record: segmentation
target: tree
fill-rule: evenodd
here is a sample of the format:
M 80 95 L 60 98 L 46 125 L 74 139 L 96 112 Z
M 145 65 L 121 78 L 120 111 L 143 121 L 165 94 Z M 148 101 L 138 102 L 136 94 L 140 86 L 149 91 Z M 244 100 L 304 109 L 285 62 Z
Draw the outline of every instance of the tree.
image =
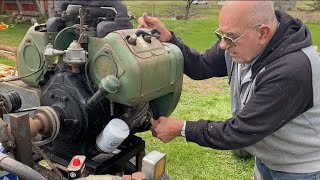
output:
M 289 10 L 294 9 L 296 6 L 296 0 L 285 1 L 281 0 L 276 0 L 278 1 L 274 1 L 274 5 L 275 9 L 278 9 L 286 11 Z
M 187 20 L 189 15 L 190 10 L 192 3 L 194 0 L 187 0 L 186 11 L 185 18 L 183 19 Z
M 48 15 L 49 19 L 51 17 L 53 17 L 53 13 L 55 5 L 54 7 L 54 0 L 50 0 L 49 2 L 48 0 L 48 7 L 47 12 L 48 10 Z
M 37 0 L 33 1 L 36 5 L 42 17 L 47 17 L 47 15 L 44 2 L 43 0 Z
M 307 5 L 312 9 L 310 10 L 315 11 L 320 10 L 320 0 L 313 0 L 313 3 L 308 3 Z

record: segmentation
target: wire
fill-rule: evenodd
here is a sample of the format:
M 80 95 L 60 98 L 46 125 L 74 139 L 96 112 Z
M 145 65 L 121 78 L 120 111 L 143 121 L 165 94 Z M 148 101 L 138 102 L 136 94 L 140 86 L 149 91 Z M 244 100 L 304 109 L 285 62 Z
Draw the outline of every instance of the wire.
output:
M 95 93 L 91 85 L 90 80 L 88 76 L 88 66 L 89 60 L 85 65 L 85 76 L 87 83 L 87 87 L 88 85 L 89 89 L 93 95 Z
M 30 76 L 34 74 L 39 72 L 39 71 L 43 69 L 44 65 L 44 63 L 41 65 L 40 65 L 38 69 L 33 72 L 32 72 L 29 74 L 23 76 L 17 77 L 10 79 L 5 80 L 7 79 L 1 79 L 0 83 L 1 82 L 8 82 L 22 79 Z
M 54 41 L 54 46 L 56 46 L 56 43 L 59 36 L 64 32 L 70 29 L 74 29 L 78 28 L 78 27 L 74 25 L 66 28 L 65 28 L 59 32 L 56 36 L 55 40 Z

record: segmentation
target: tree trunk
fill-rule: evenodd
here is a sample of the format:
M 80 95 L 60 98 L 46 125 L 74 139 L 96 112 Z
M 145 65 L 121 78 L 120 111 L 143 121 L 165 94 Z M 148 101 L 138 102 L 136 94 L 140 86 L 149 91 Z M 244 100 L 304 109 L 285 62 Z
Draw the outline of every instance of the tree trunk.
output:
M 55 1 L 53 0 L 48 0 L 48 15 L 49 19 L 51 17 L 53 17 L 54 12 L 54 8 L 55 6 L 54 5 Z
M 187 20 L 189 15 L 191 5 L 192 4 L 188 2 L 186 7 L 186 11 L 185 18 L 183 19 Z
M 6 1 L 2 0 L 0 12 L 0 16 L 1 15 L 5 13 L 5 2 Z
M 23 10 L 23 8 L 20 2 L 21 1 L 16 0 L 16 4 L 18 8 L 18 14 L 22 14 L 21 13 Z
M 37 0 L 37 5 L 40 12 L 43 17 L 47 17 L 47 14 L 45 8 L 44 0 Z

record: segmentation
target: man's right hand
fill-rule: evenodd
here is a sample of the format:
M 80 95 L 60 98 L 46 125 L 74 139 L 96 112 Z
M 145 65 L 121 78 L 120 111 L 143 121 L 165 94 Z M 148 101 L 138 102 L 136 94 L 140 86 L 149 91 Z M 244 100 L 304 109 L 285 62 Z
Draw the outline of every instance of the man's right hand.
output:
M 175 137 L 180 136 L 181 136 L 181 132 L 184 124 L 184 121 L 180 120 L 175 120 L 167 118 L 167 117 L 162 116 L 158 118 L 160 119 L 154 120 L 152 117 L 151 121 L 151 125 L 152 125 L 150 129 L 151 129 L 152 133 L 153 136 L 159 138 L 162 142 L 167 143 L 174 139 Z
M 143 16 L 138 19 L 139 27 L 140 28 L 147 28 L 152 29 L 150 28 L 155 28 L 159 30 L 161 34 L 160 35 L 160 40 L 163 41 L 169 41 L 172 37 L 172 36 L 171 32 L 167 30 L 167 29 L 164 25 L 158 18 L 149 16 L 145 13 L 144 12 Z

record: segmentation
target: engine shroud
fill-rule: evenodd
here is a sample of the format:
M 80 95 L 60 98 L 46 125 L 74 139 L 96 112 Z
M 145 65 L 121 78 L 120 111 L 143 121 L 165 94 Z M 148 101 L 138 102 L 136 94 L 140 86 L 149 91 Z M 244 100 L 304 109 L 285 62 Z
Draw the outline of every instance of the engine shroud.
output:
M 148 29 L 132 29 L 132 24 L 128 16 L 126 7 L 122 1 L 59 1 L 56 11 L 56 16 L 49 18 L 46 24 L 34 24 L 27 32 L 17 51 L 17 58 L 18 74 L 22 81 L 28 85 L 41 88 L 41 105 L 52 106 L 59 116 L 61 122 L 60 132 L 51 144 L 46 145 L 53 152 L 70 158 L 76 154 L 83 154 L 92 157 L 96 152 L 95 141 L 97 136 L 112 118 L 119 118 L 124 120 L 130 128 L 130 134 L 125 143 L 130 144 L 129 140 L 135 132 L 149 130 L 151 117 L 156 118 L 160 116 L 169 116 L 175 108 L 178 102 L 182 88 L 183 70 L 183 56 L 180 49 L 173 44 L 160 42 L 158 38 Z M 100 91 L 102 79 L 112 75 L 120 81 L 119 89 L 115 92 L 109 93 L 99 100 L 95 106 L 88 108 L 88 100 Z M 143 35 L 137 36 L 138 31 L 143 31 Z M 130 40 L 136 36 L 135 44 Z

